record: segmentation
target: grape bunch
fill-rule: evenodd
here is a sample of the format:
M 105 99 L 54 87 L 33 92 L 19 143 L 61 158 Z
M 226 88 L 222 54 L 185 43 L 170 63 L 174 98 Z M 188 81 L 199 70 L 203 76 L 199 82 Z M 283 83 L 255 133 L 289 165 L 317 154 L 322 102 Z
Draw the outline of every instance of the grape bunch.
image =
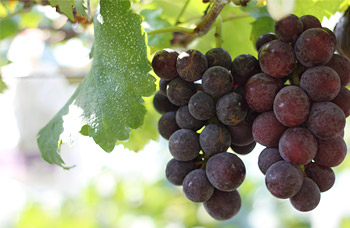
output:
M 267 33 L 260 36 L 256 42 L 259 62 L 262 72 L 249 78 L 245 86 L 245 96 L 248 106 L 253 110 L 260 113 L 254 121 L 252 127 L 253 140 L 267 147 L 259 154 L 258 165 L 265 178 L 266 187 L 273 196 L 283 199 L 289 199 L 294 208 L 300 211 L 311 211 L 319 204 L 321 192 L 329 190 L 335 182 L 335 175 L 332 169 L 342 163 L 346 155 L 347 149 L 343 136 L 346 119 L 350 114 L 350 92 L 346 87 L 350 81 L 350 62 L 344 57 L 334 53 L 336 46 L 336 39 L 334 33 L 326 28 L 322 28 L 320 22 L 316 17 L 309 15 L 298 17 L 294 15 L 289 15 L 275 23 L 275 33 Z
M 241 199 L 237 189 L 245 179 L 246 169 L 244 164 L 237 154 L 248 154 L 253 150 L 256 144 L 252 135 L 252 125 L 257 113 L 249 108 L 244 98 L 244 84 L 251 76 L 261 72 L 258 60 L 250 55 L 240 55 L 232 61 L 230 54 L 222 48 L 215 48 L 208 51 L 205 55 L 197 50 L 188 50 L 179 54 L 172 49 L 165 49 L 156 53 L 152 61 L 153 70 L 161 79 L 159 83 L 159 89 L 153 100 L 154 106 L 159 113 L 163 114 L 158 123 L 158 130 L 161 136 L 169 140 L 169 149 L 173 159 L 169 161 L 166 167 L 166 176 L 170 183 L 177 185 L 182 185 L 185 196 L 191 201 L 198 203 L 202 202 L 207 212 L 214 218 L 218 220 L 226 220 L 236 215 L 241 207 Z M 230 146 L 235 153 L 228 152 Z

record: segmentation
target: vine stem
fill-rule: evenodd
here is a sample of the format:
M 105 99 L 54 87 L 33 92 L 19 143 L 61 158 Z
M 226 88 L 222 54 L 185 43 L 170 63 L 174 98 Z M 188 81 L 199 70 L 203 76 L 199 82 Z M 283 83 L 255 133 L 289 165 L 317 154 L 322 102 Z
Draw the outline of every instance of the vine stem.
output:
M 208 32 L 218 16 L 224 7 L 229 3 L 230 3 L 230 0 L 214 0 L 212 6 L 201 20 L 196 26 L 194 29 L 185 28 L 181 27 L 173 26 L 161 29 L 150 31 L 146 34 L 150 35 L 168 32 L 177 32 L 182 33 L 185 35 L 175 37 L 173 41 L 172 40 L 173 44 L 180 44 L 184 46 L 185 46 L 197 37 L 205 35 Z
M 217 19 L 216 20 L 216 30 L 215 34 L 216 42 L 216 47 L 217 47 L 221 48 L 222 46 L 223 41 L 222 36 L 222 19 L 220 15 L 219 15 Z
M 191 0 L 186 0 L 186 1 L 179 14 L 176 19 L 175 24 L 175 26 L 179 24 L 179 21 L 181 17 L 185 11 L 190 1 Z

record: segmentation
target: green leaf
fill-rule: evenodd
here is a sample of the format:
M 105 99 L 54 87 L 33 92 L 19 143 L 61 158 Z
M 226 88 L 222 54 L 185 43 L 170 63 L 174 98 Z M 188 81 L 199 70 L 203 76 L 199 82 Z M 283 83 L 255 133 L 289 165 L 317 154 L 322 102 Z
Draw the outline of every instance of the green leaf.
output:
M 59 112 L 38 134 L 38 144 L 43 157 L 48 162 L 64 167 L 64 163 L 60 155 L 60 147 L 61 143 L 73 144 L 75 135 L 80 131 L 84 134 L 88 134 L 103 149 L 108 152 L 112 151 L 115 146 L 117 140 L 128 140 L 131 128 L 136 129 L 142 125 L 146 111 L 142 96 L 150 96 L 155 90 L 155 79 L 149 74 L 150 68 L 144 34 L 141 27 L 141 18 L 130 10 L 130 1 L 103 0 L 100 5 L 100 14 L 94 18 L 95 43 L 93 64 L 89 74 L 79 86 L 73 95 L 66 104 Z M 84 126 L 87 125 L 88 131 Z
M 73 7 L 75 0 L 48 0 L 51 5 L 51 6 L 55 7 L 58 6 L 61 12 L 66 15 L 69 19 L 73 21 L 74 20 L 73 11 L 72 7 Z
M 312 15 L 316 17 L 321 21 L 325 15 L 328 18 L 340 9 L 340 7 L 348 0 L 316 0 L 310 1 L 300 0 L 296 0 L 295 8 L 293 13 L 298 16 L 308 15 Z
M 252 24 L 251 36 L 250 38 L 254 46 L 256 41 L 256 40 L 261 34 L 269 32 L 274 32 L 274 21 L 272 18 L 268 17 L 258 17 Z
M 14 36 L 19 32 L 19 28 L 18 24 L 15 19 L 11 18 L 7 18 L 9 19 L 0 19 L 0 40 L 1 40 L 8 37 Z
M 258 7 L 256 6 L 258 2 L 257 0 L 253 0 L 249 2 L 246 7 L 240 7 L 242 11 L 248 13 L 254 18 L 265 17 L 269 17 L 269 14 L 265 6 Z
M 159 115 L 153 106 L 153 97 L 150 97 L 145 99 L 145 105 L 147 109 L 147 112 L 145 116 L 145 120 L 143 126 L 140 128 L 131 130 L 131 134 L 129 140 L 126 142 L 119 142 L 116 144 L 123 144 L 125 148 L 127 148 L 136 152 L 144 148 L 144 147 L 149 141 L 150 140 L 157 140 L 159 135 L 158 132 L 157 128 L 158 120 L 160 117 L 160 113 Z
M 149 31 L 162 28 L 167 27 L 171 25 L 168 21 L 164 20 L 161 16 L 163 11 L 162 9 L 153 10 L 147 9 L 143 9 L 140 13 L 145 19 L 143 26 L 145 29 L 145 31 Z M 159 34 L 148 36 L 148 45 L 151 46 L 155 47 L 158 49 L 169 47 L 171 39 L 172 39 L 172 33 L 162 33 L 164 34 Z
M 75 7 L 78 13 L 82 15 L 83 16 L 87 16 L 86 11 L 85 12 L 86 8 L 84 4 L 84 0 L 75 0 Z
M 1 74 L 0 76 L 0 93 L 3 93 L 7 88 L 7 86 L 4 82 L 1 77 Z

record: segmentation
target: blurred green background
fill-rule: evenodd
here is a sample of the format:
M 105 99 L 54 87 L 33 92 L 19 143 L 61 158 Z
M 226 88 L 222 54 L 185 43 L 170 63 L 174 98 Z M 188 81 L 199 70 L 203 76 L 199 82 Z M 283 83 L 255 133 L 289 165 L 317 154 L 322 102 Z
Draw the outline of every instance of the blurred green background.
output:
M 320 205 L 312 212 L 303 213 L 295 211 L 287 200 L 279 200 L 269 194 L 264 183 L 264 178 L 257 166 L 257 158 L 263 147 L 258 145 L 252 153 L 241 157 L 247 167 L 247 178 L 239 189 L 243 202 L 241 210 L 235 218 L 222 222 L 215 221 L 206 212 L 201 204 L 195 204 L 187 200 L 183 194 L 181 188 L 173 186 L 164 179 L 165 166 L 170 157 L 166 141 L 158 136 L 156 126 L 160 115 L 152 108 L 152 97 L 146 99 L 147 114 L 142 129 L 134 130 L 129 141 L 120 143 L 112 153 L 106 153 L 87 137 L 79 136 L 73 147 L 62 145 L 62 156 L 68 165 L 77 165 L 73 169 L 66 171 L 59 167 L 50 165 L 43 161 L 36 144 L 36 134 L 63 105 L 89 70 L 91 63 L 89 56 L 93 43 L 93 29 L 91 24 L 83 21 L 72 23 L 50 6 L 39 4 L 29 8 L 23 2 L 13 1 L 0 1 L 0 59 L 1 75 L 8 88 L 0 96 L 0 228 L 69 228 L 73 227 L 100 228 L 118 227 L 123 228 L 151 228 L 220 227 L 302 228 L 306 227 L 345 228 L 350 227 L 350 161 L 349 155 L 341 166 L 336 168 L 336 183 L 332 189 L 322 194 Z M 223 21 L 223 48 L 227 49 L 233 57 L 245 53 L 256 55 L 252 41 L 263 32 L 272 31 L 273 23 L 265 9 L 257 8 L 242 9 L 230 3 L 221 14 Z M 179 12 L 185 1 L 133 1 L 132 8 L 144 17 L 143 25 L 146 31 L 166 27 L 174 23 Z M 207 6 L 198 0 L 192 0 L 180 20 L 183 26 L 192 27 L 203 14 Z M 150 56 L 159 49 L 168 47 L 172 37 L 170 33 L 148 36 Z M 187 46 L 205 52 L 215 46 L 214 28 L 209 33 Z M 323 19 L 323 25 L 332 29 L 342 13 L 337 13 L 331 17 Z M 346 144 L 350 145 L 350 126 L 348 118 L 345 134 Z M 92 15 L 97 8 L 97 1 L 91 1 Z M 184 47 L 173 47 L 180 52 Z M 257 15 L 254 19 L 248 14 Z

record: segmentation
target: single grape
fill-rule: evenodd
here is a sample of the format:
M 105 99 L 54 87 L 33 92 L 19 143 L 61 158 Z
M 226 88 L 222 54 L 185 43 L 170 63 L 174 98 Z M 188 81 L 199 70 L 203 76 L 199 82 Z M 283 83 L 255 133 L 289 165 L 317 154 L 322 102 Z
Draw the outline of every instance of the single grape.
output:
M 197 133 L 193 131 L 186 129 L 180 129 L 173 133 L 169 139 L 169 148 L 170 152 L 175 159 L 181 161 L 189 161 L 195 158 L 199 155 L 200 148 L 199 141 L 199 137 Z
M 238 146 L 245 146 L 251 144 L 254 140 L 253 136 L 252 135 L 252 121 L 249 121 L 245 120 L 239 123 L 240 124 L 228 126 L 228 129 L 231 135 L 231 144 Z
M 253 151 L 256 145 L 256 143 L 254 140 L 253 142 L 245 146 L 237 146 L 233 144 L 231 144 L 231 147 L 234 152 L 238 154 L 244 155 L 248 154 Z
M 159 81 L 159 91 L 160 91 L 162 95 L 167 96 L 166 92 L 167 86 L 168 85 L 170 81 L 162 79 Z
M 167 112 L 159 119 L 158 124 L 158 129 L 159 133 L 163 138 L 168 139 L 169 139 L 172 134 L 179 129 L 180 129 L 176 122 L 176 116 L 175 112 Z
M 305 171 L 306 175 L 310 178 L 316 183 L 322 193 L 328 190 L 334 185 L 335 179 L 335 174 L 333 170 L 329 167 L 322 166 L 315 163 L 310 163 L 305 166 Z
M 221 48 L 211 48 L 205 55 L 206 57 L 208 62 L 208 66 L 209 68 L 213 66 L 220 66 L 225 68 L 229 70 L 231 69 L 231 62 L 232 60 L 230 55 L 225 49 Z
M 265 181 L 267 188 L 271 194 L 278 198 L 284 199 L 289 198 L 295 195 L 300 189 L 302 185 L 303 181 L 303 175 L 301 170 L 287 161 L 278 161 L 271 165 L 266 172 Z
M 315 137 L 305 128 L 297 127 L 293 127 L 295 128 L 290 128 L 285 131 L 281 137 L 279 143 L 279 150 L 281 157 L 285 160 L 297 165 L 304 165 L 310 162 L 315 156 L 317 152 L 317 141 Z
M 292 72 L 296 64 L 296 60 L 294 52 L 292 47 L 288 44 L 279 40 L 274 40 L 262 46 L 259 52 L 259 61 L 261 69 L 263 72 L 273 77 L 281 78 L 284 77 Z
M 175 51 L 171 49 L 165 49 L 158 51 L 154 56 L 152 62 L 152 67 L 155 73 L 161 78 L 167 80 L 171 80 L 177 77 L 179 77 L 178 73 L 176 69 L 176 61 L 179 54 Z
M 309 67 L 326 64 L 331 58 L 335 49 L 335 45 L 329 33 L 321 28 L 311 28 L 301 34 L 295 44 L 294 49 L 297 60 L 304 66 Z
M 185 129 L 189 129 L 195 131 L 199 130 L 200 129 L 204 126 L 205 122 L 205 121 L 198 120 L 193 117 L 190 113 L 187 105 L 179 108 L 176 113 L 176 122 L 179 127 Z
M 274 99 L 279 90 L 283 88 L 283 84 L 282 80 L 275 78 L 269 76 L 264 73 L 258 73 L 250 78 L 245 85 L 245 96 L 247 103 L 251 109 L 258 112 L 262 112 L 269 111 L 273 109 L 273 105 Z
M 186 175 L 196 168 L 195 160 L 187 161 L 179 161 L 175 159 L 171 159 L 167 164 L 166 169 L 165 171 L 167 180 L 171 183 L 175 185 L 182 185 L 184 179 Z
M 318 138 L 326 140 L 334 138 L 341 134 L 345 126 L 345 116 L 343 111 L 335 104 L 331 102 L 316 102 L 311 105 L 310 114 L 308 118 L 306 123 L 309 130 Z
M 281 124 L 276 118 L 273 111 L 269 111 L 271 112 L 265 112 L 261 114 L 254 120 L 252 128 L 252 133 L 254 140 L 262 145 L 269 147 L 277 147 L 279 142 L 280 138 L 287 128 L 287 127 Z
M 343 56 L 336 54 L 334 54 L 330 60 L 326 65 L 336 71 L 340 79 L 341 85 L 342 86 L 346 86 L 349 84 L 350 80 L 350 61 L 346 58 Z
M 239 83 L 240 84 L 245 84 L 248 79 L 252 76 L 256 74 L 261 72 L 259 64 L 259 61 L 253 56 L 249 54 L 243 54 L 238 56 L 234 59 L 232 63 L 231 72 L 235 82 Z
M 207 70 L 205 72 L 202 78 L 202 82 L 203 90 L 207 93 L 211 95 L 212 97 L 216 98 L 220 97 L 229 92 L 232 91 L 233 87 L 233 81 L 232 77 L 230 73 L 226 68 L 219 66 L 213 66 L 215 67 L 211 67 Z
M 262 46 L 267 43 L 273 40 L 276 40 L 277 38 L 276 34 L 272 33 L 265 33 L 261 35 L 257 38 L 257 39 L 255 43 L 255 47 L 258 52 Z
M 226 127 L 217 125 L 213 123 L 206 126 L 200 134 L 199 138 L 200 142 L 200 145 L 202 149 L 206 154 L 211 155 L 219 153 L 224 152 L 230 147 L 231 143 L 231 137 L 230 133 L 227 129 Z
M 214 191 L 214 187 L 209 182 L 205 171 L 201 169 L 196 169 L 192 171 L 184 178 L 183 183 L 183 190 L 186 197 L 193 202 L 204 202 L 208 200 L 212 196 Z
M 270 166 L 279 161 L 283 160 L 277 148 L 265 148 L 260 154 L 258 160 L 258 166 L 262 173 L 265 174 L 266 174 L 266 172 Z
M 345 115 L 345 117 L 348 117 L 350 114 L 350 91 L 345 87 L 341 87 L 339 94 L 330 102 L 332 102 L 337 105 L 341 108 Z
M 239 123 L 244 120 L 244 119 L 247 114 L 247 110 L 248 108 L 246 104 L 244 99 L 238 94 L 234 92 L 231 92 L 221 97 L 217 100 L 216 107 L 216 114 L 219 120 L 226 125 L 235 125 Z
M 175 105 L 171 102 L 170 103 L 169 99 L 160 92 L 158 91 L 155 95 L 153 99 L 153 103 L 154 107 L 160 114 L 164 114 L 168 112 L 175 111 L 179 108 L 179 107 Z
M 301 22 L 302 20 L 303 26 L 303 31 L 305 31 L 311 28 L 322 28 L 322 26 L 320 22 L 315 16 L 309 15 L 305 15 L 301 17 L 300 18 Z
M 203 204 L 205 209 L 211 217 L 212 217 L 217 220 L 227 220 L 231 218 L 237 214 L 241 207 L 241 198 L 237 190 L 236 190 L 229 192 L 225 192 L 215 189 L 213 194 L 211 198 Z
M 338 94 L 340 90 L 340 79 L 336 71 L 329 67 L 325 66 L 315 66 L 317 67 L 310 68 L 303 73 L 301 77 L 300 83 L 300 87 L 307 93 L 312 101 L 330 101 L 335 98 Z
M 277 119 L 284 125 L 290 127 L 297 126 L 305 122 L 309 114 L 310 102 L 309 98 L 305 92 L 299 87 L 295 86 L 286 86 L 279 91 L 276 96 L 274 100 L 273 108 Z
M 337 38 L 334 32 L 331 30 L 325 27 L 322 27 L 322 30 L 326 31 L 329 35 L 330 36 L 332 41 L 334 45 L 334 49 L 333 53 L 336 49 L 337 43 Z
M 280 40 L 288 43 L 290 42 L 294 43 L 302 32 L 303 32 L 303 24 L 302 20 L 295 15 L 293 14 L 289 14 L 289 15 L 277 21 L 274 26 L 274 29 L 277 36 Z
M 208 94 L 204 92 L 198 92 L 192 96 L 189 101 L 188 106 L 190 114 L 195 118 L 199 120 L 207 120 L 214 116 L 215 116 L 215 102 L 213 98 Z
M 339 136 L 335 138 L 330 140 L 323 140 L 319 139 L 317 140 L 318 144 L 318 150 L 316 156 L 314 160 L 316 164 L 328 167 L 334 167 L 339 165 L 342 163 L 346 156 L 347 151 L 347 147 L 345 142 L 341 136 Z
M 185 52 L 179 53 L 181 54 L 177 57 L 176 66 L 177 71 L 181 78 L 187 81 L 192 82 L 196 81 L 202 78 L 202 75 L 208 67 L 208 63 L 206 57 L 200 52 L 196 50 L 190 49 Z
M 231 153 L 224 152 L 222 153 L 216 154 L 210 157 L 207 163 L 206 169 L 206 173 L 209 180 L 212 185 L 217 189 L 221 191 L 233 191 L 241 185 L 245 178 L 246 170 L 244 164 L 240 158 L 236 155 Z
M 196 90 L 195 86 L 193 83 L 185 81 L 180 78 L 176 78 L 169 83 L 167 89 L 167 96 L 170 101 L 174 104 L 178 106 L 182 106 L 187 104 L 193 94 L 195 94 Z
M 304 177 L 304 180 L 301 188 L 299 192 L 289 199 L 294 208 L 300 211 L 307 212 L 305 211 L 310 211 L 317 207 L 318 203 L 319 205 L 321 194 L 320 196 L 320 191 L 316 183 L 311 179 L 307 177 Z

